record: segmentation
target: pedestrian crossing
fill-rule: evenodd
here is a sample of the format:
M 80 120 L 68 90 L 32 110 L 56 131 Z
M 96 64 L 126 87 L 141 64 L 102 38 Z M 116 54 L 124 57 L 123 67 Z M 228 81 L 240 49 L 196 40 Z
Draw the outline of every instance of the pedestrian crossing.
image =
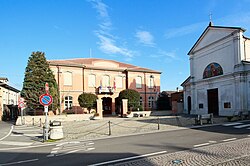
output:
M 75 153 L 79 151 L 88 151 L 96 149 L 94 147 L 94 142 L 92 141 L 81 142 L 79 141 L 69 141 L 71 142 L 66 142 L 55 145 L 57 146 L 51 150 L 50 154 L 47 155 L 47 157 L 51 157 L 67 155 L 68 154 Z
M 232 123 L 229 123 L 221 125 L 227 127 L 232 127 L 236 129 L 246 129 L 250 130 L 250 124 L 248 124 L 240 122 L 236 122 Z

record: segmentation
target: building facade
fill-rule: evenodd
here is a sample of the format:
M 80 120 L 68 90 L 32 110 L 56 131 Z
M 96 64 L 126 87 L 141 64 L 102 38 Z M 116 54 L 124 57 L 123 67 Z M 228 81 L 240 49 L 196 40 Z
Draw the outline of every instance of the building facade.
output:
M 8 79 L 4 77 L 0 77 L 0 119 L 1 117 L 0 121 L 3 120 L 14 120 L 18 115 L 18 100 L 20 95 L 20 91 L 15 88 L 11 87 L 13 86 L 8 85 Z
M 250 39 L 242 34 L 246 31 L 242 28 L 238 27 L 230 27 L 214 26 L 210 23 L 208 27 L 204 31 L 200 37 L 191 49 L 188 54 L 190 58 L 190 76 L 182 84 L 184 91 L 184 112 L 191 114 L 200 114 L 213 113 L 214 115 L 225 116 L 229 116 L 237 114 L 240 112 L 246 112 L 250 111 Z
M 93 93 L 97 95 L 98 99 L 102 99 L 103 109 L 103 114 L 112 114 L 114 115 L 120 112 L 118 105 L 119 105 L 116 99 L 119 95 L 120 91 L 127 89 L 134 89 L 140 93 L 140 103 L 144 110 L 151 110 L 156 107 L 155 102 L 160 91 L 160 76 L 161 72 L 128 64 L 123 63 L 111 60 L 98 59 L 94 58 L 78 58 L 80 59 L 58 60 L 52 60 L 48 61 L 51 69 L 54 73 L 56 80 L 58 84 L 60 96 L 60 109 L 62 113 L 65 110 L 70 109 L 74 106 L 79 106 L 78 100 L 78 96 L 84 92 L 89 93 Z

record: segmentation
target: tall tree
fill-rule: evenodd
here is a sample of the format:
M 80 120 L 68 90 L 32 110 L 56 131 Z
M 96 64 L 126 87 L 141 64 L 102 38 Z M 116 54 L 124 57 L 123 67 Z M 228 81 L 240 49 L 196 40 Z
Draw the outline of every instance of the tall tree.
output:
M 56 82 L 55 77 L 52 71 L 49 67 L 49 65 L 45 57 L 45 53 L 36 51 L 38 52 L 33 52 L 29 58 L 27 66 L 25 70 L 25 75 L 23 84 L 23 88 L 21 92 L 21 96 L 24 97 L 25 100 L 28 108 L 35 111 L 38 110 L 43 110 L 43 106 L 40 104 L 39 99 L 40 95 L 44 94 L 45 92 L 45 83 L 47 82 L 49 85 L 49 92 L 50 94 L 53 98 L 53 103 L 49 106 L 49 110 L 56 110 L 59 106 L 59 95 L 58 86 Z
M 137 110 L 137 108 L 140 108 L 140 93 L 135 90 L 131 89 L 126 89 L 124 90 L 119 93 L 119 99 L 121 104 L 123 98 L 124 99 L 128 99 L 128 105 L 129 109 L 131 107 L 135 110 Z

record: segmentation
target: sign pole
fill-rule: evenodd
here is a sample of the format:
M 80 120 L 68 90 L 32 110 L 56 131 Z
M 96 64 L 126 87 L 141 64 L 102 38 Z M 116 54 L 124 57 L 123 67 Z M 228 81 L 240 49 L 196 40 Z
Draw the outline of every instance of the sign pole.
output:
M 49 140 L 48 139 L 48 106 L 44 106 L 45 118 L 45 141 Z
M 23 125 L 23 107 L 21 107 L 21 125 Z

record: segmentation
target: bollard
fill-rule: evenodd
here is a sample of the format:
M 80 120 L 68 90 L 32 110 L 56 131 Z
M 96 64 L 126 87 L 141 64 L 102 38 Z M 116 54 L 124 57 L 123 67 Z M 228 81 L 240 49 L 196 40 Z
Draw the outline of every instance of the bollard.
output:
M 32 118 L 32 124 L 34 127 L 34 118 Z
M 42 125 L 41 118 L 39 119 L 40 123 L 40 127 L 42 127 Z
M 160 118 L 158 116 L 158 130 L 160 130 Z
M 111 134 L 111 122 L 109 120 L 108 124 L 109 122 L 109 137 Z

